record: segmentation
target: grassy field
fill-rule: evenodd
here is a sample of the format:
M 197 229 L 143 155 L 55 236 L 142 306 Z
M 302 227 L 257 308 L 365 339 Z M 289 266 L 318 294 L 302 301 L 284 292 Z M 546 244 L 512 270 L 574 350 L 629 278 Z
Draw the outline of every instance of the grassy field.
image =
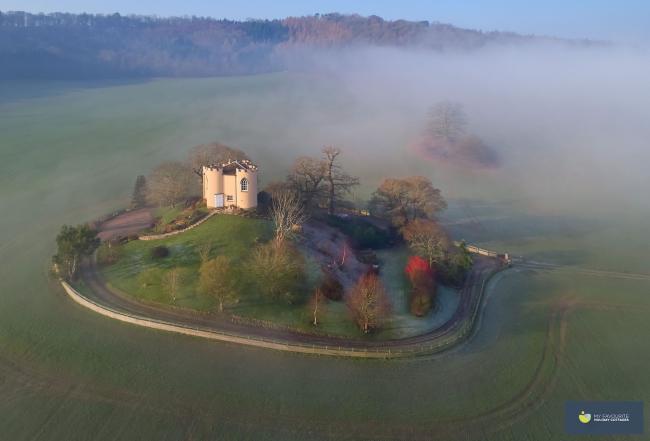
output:
M 645 212 L 626 212 L 615 218 L 586 218 L 581 211 L 553 213 L 539 211 L 529 195 L 508 184 L 507 170 L 482 176 L 423 164 L 403 149 L 389 148 L 407 144 L 405 133 L 377 131 L 377 125 L 356 126 L 362 110 L 345 90 L 317 84 L 304 77 L 274 75 L 259 77 L 157 81 L 134 84 L 5 84 L 0 91 L 0 263 L 0 438 L 12 440 L 101 440 L 256 439 L 289 441 L 306 439 L 367 440 L 417 439 L 513 441 L 564 441 L 563 406 L 568 399 L 621 399 L 650 401 L 650 347 L 645 342 L 650 331 L 649 282 L 591 277 L 569 273 L 509 269 L 489 286 L 488 301 L 478 334 L 462 348 L 435 358 L 395 362 L 372 362 L 298 356 L 217 343 L 130 326 L 92 314 L 70 302 L 48 278 L 49 259 L 59 225 L 87 220 L 128 204 L 135 175 L 145 173 L 159 160 L 184 157 L 186 147 L 217 138 L 243 147 L 262 165 L 266 183 L 285 172 L 287 157 L 317 149 L 321 142 L 342 142 L 351 173 L 361 176 L 368 192 L 379 178 L 380 165 L 390 163 L 394 174 L 418 173 L 434 177 L 437 185 L 463 200 L 451 201 L 447 216 L 456 237 L 575 267 L 647 271 L 650 230 Z M 378 154 L 366 161 L 365 143 L 376 145 Z M 251 114 L 259 124 L 250 124 Z
M 268 221 L 229 215 L 217 215 L 190 231 L 165 239 L 150 241 L 132 241 L 117 248 L 118 260 L 114 263 L 102 266 L 102 272 L 109 286 L 143 301 L 213 313 L 218 309 L 216 299 L 198 293 L 198 285 L 200 261 L 199 248 L 206 243 L 212 243 L 211 258 L 221 255 L 227 256 L 236 268 L 245 268 L 250 264 L 252 253 L 256 245 L 267 242 L 272 236 L 271 226 Z M 307 304 L 310 295 L 320 281 L 321 273 L 317 263 L 306 256 L 306 282 L 298 299 L 294 304 L 266 298 L 260 291 L 259 285 L 250 271 L 236 271 L 239 298 L 237 302 L 227 305 L 226 312 L 246 319 L 260 320 L 271 325 L 287 327 L 301 331 L 341 336 L 358 337 L 363 336 L 352 320 L 349 311 L 344 302 L 327 302 L 318 327 L 313 327 Z M 402 272 L 409 254 L 404 247 L 394 250 L 387 250 L 380 253 L 383 268 L 382 277 L 391 298 L 392 308 L 390 320 L 380 331 L 363 338 L 378 339 L 415 335 L 439 326 L 451 317 L 459 301 L 457 290 L 440 286 L 437 310 L 424 318 L 413 317 L 409 312 L 407 285 Z M 164 277 L 174 268 L 178 269 L 181 277 L 180 287 L 174 300 L 164 288 Z M 167 209 L 158 213 L 164 224 L 173 219 L 181 210 Z M 152 249 L 163 245 L 171 252 L 166 258 L 152 258 Z
M 212 244 L 211 258 L 221 255 L 227 256 L 237 268 L 249 262 L 255 244 L 267 242 L 272 235 L 270 224 L 266 221 L 229 215 L 218 215 L 210 219 L 198 227 L 182 234 L 155 241 L 132 241 L 119 247 L 119 260 L 115 263 L 104 267 L 103 272 L 109 284 L 122 291 L 139 299 L 204 311 L 213 311 L 217 304 L 213 298 L 198 294 L 198 273 L 201 261 L 198 252 L 200 246 L 208 242 Z M 175 301 L 164 291 L 162 280 L 164 275 L 173 268 L 178 268 L 182 275 L 179 292 Z M 235 272 L 243 298 L 249 297 L 256 288 L 252 279 L 242 272 Z M 151 256 L 152 249 L 159 246 L 166 246 L 169 251 L 169 256 L 164 258 L 155 258 Z

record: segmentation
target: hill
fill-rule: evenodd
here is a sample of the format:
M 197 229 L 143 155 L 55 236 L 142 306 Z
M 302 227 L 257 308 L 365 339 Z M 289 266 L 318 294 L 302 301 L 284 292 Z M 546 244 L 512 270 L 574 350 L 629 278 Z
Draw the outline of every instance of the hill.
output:
M 500 32 L 484 32 L 459 28 L 448 24 L 401 20 L 389 21 L 376 16 L 330 14 L 272 20 L 231 21 L 200 17 L 170 17 L 75 14 L 64 13 L 34 14 L 23 12 L 0 12 L 0 78 L 46 78 L 51 79 L 124 78 L 131 77 L 240 75 L 275 71 L 286 68 L 285 58 L 293 49 L 307 47 L 332 48 L 358 46 L 406 47 L 439 50 L 459 49 L 470 50 L 494 44 L 517 44 L 540 41 L 560 41 L 567 44 L 594 44 L 588 41 L 570 41 Z

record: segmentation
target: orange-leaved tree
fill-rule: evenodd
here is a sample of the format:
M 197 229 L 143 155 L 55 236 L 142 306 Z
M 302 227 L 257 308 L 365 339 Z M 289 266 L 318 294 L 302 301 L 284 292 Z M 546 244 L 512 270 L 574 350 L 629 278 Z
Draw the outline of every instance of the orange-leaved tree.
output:
M 390 311 L 390 303 L 384 287 L 379 277 L 375 273 L 369 272 L 362 276 L 352 289 L 348 298 L 348 305 L 357 324 L 364 333 L 368 333 L 373 330 L 379 328 L 386 319 Z

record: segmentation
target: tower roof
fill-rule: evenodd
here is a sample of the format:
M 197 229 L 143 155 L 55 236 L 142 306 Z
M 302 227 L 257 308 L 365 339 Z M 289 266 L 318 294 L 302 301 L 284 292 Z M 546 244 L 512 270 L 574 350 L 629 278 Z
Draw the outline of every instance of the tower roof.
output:
M 230 160 L 226 162 L 219 164 L 213 164 L 206 167 L 213 169 L 221 169 L 227 171 L 237 169 L 242 169 L 250 171 L 255 171 L 259 168 L 253 162 L 247 159 L 243 159 L 239 160 Z

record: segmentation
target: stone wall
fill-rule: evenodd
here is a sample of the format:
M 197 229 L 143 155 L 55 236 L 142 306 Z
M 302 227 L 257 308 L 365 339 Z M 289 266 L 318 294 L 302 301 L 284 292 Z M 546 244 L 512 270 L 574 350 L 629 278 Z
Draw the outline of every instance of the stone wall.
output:
M 204 222 L 214 215 L 220 212 L 216 210 L 213 210 L 204 217 L 195 223 L 183 229 L 161 234 L 153 235 L 143 235 L 138 237 L 139 240 L 155 240 L 162 239 L 180 234 L 190 230 L 196 227 Z

